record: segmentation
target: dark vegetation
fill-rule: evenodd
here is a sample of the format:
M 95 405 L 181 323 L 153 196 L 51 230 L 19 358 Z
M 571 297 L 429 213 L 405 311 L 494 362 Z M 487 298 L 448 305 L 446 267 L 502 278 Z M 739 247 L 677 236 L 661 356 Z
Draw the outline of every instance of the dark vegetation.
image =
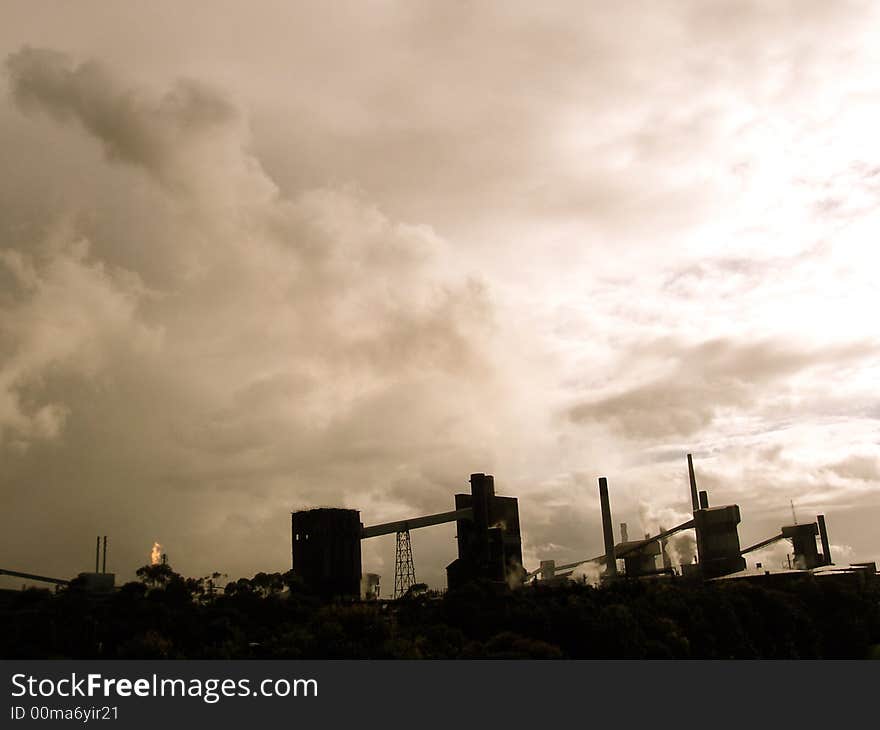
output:
M 779 589 L 746 583 L 624 582 L 601 588 L 572 584 L 554 588 L 528 587 L 512 592 L 480 584 L 443 595 L 424 593 L 395 602 L 326 602 L 309 593 L 292 574 L 261 574 L 215 587 L 221 576 L 187 580 L 164 565 L 139 569 L 140 582 L 128 583 L 112 594 L 101 597 L 89 594 L 75 584 L 57 593 L 45 590 L 5 591 L 0 599 L 0 656 L 8 658 L 652 658 L 880 658 L 880 595 L 877 588 L 851 587 L 806 578 Z

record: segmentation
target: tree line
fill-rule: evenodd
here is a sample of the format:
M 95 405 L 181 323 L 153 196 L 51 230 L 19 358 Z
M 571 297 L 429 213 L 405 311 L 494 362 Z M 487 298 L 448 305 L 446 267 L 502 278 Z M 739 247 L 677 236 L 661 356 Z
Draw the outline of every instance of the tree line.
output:
M 489 584 L 474 584 L 443 594 L 424 590 L 397 601 L 326 601 L 313 594 L 293 573 L 263 573 L 229 582 L 221 573 L 199 578 L 184 578 L 166 564 L 139 568 L 138 579 L 103 597 L 88 592 L 76 581 L 56 593 L 39 589 L 4 592 L 0 598 L 0 654 L 5 658 L 197 659 L 395 658 L 701 658 L 724 659 L 773 658 L 880 658 L 880 593 L 876 586 L 847 585 L 806 576 L 783 587 L 770 587 L 739 581 L 704 583 L 682 580 L 622 581 L 598 587 L 576 583 L 508 589 Z

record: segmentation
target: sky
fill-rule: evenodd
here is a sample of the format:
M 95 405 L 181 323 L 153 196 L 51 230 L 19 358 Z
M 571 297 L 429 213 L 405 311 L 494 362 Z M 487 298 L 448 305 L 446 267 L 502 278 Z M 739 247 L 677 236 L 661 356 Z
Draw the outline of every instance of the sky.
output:
M 473 471 L 494 474 L 498 493 L 519 497 L 526 567 L 591 557 L 603 551 L 596 478 L 608 477 L 615 522 L 627 522 L 630 537 L 685 521 L 690 506 L 685 453 L 693 453 L 698 482 L 713 504 L 740 504 L 743 546 L 777 533 L 781 525 L 826 515 L 835 560 L 880 560 L 880 335 L 877 328 L 880 197 L 880 8 L 873 2 L 377 2 L 129 3 L 0 0 L 0 464 L 2 567 L 64 578 L 91 568 L 95 535 L 109 535 L 108 569 L 129 581 L 159 541 L 175 569 L 191 577 L 221 572 L 233 578 L 290 568 L 290 511 L 317 506 L 357 508 L 365 525 L 448 510 Z M 455 551 L 454 526 L 444 524 L 412 534 L 417 578 L 440 588 Z M 394 536 L 363 542 L 363 570 L 382 574 L 385 594 L 393 587 Z M 751 558 L 782 564 L 785 548 Z

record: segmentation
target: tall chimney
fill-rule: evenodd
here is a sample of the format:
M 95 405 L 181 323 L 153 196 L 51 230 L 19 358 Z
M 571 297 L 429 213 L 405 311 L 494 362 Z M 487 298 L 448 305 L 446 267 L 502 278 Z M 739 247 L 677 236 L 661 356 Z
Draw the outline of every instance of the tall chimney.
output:
M 95 568 L 95 573 L 98 573 L 99 568 L 100 546 L 101 540 L 100 536 L 97 536 L 96 541 L 96 545 Z
M 699 491 L 699 501 L 701 509 L 708 509 L 709 505 L 707 491 Z
M 606 575 L 610 577 L 615 577 L 617 573 L 616 561 L 614 547 L 614 541 L 612 520 L 608 492 L 607 479 L 601 476 L 598 481 L 599 487 L 600 500 L 604 542 L 606 558 Z
M 622 542 L 628 542 L 628 534 L 627 523 L 620 523 L 621 539 Z
M 687 458 L 690 487 L 693 510 L 695 514 L 699 508 L 699 501 L 693 464 L 692 456 L 689 452 Z M 695 559 L 697 563 L 701 563 L 701 547 L 702 537 L 699 523 L 695 520 L 698 523 L 695 526 L 696 550 Z
M 696 483 L 693 465 L 692 454 L 688 453 L 687 458 L 692 505 L 693 511 L 697 511 L 700 508 L 699 503 Z
M 103 546 L 102 569 L 102 573 L 106 573 L 107 544 L 107 538 L 106 534 L 103 538 Z
M 832 565 L 830 550 L 830 547 L 824 515 L 817 515 L 817 520 L 823 552 L 824 562 L 825 565 Z
M 471 473 L 470 482 L 472 497 L 473 521 L 473 528 L 477 560 L 481 570 L 485 570 L 489 563 L 489 509 L 490 499 L 494 494 L 494 476 L 482 473 Z

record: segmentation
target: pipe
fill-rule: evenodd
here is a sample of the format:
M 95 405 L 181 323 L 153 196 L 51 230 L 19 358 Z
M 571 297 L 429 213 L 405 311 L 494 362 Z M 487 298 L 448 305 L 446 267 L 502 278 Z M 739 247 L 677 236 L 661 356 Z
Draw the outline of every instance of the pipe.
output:
M 585 560 L 581 560 L 562 565 L 556 566 L 556 571 L 570 569 L 586 563 L 600 563 L 605 561 L 607 556 L 603 552 L 603 554 Z
M 783 539 L 783 534 L 781 533 L 777 535 L 759 542 L 741 550 L 740 551 L 740 555 L 744 555 L 748 553 L 762 548 L 779 540 Z
M 473 520 L 473 509 L 468 507 L 462 509 L 420 517 L 369 526 L 361 528 L 361 539 L 365 539 L 404 531 L 462 520 Z
M 95 573 L 98 573 L 99 566 L 100 546 L 101 540 L 100 536 L 97 536 L 96 541 L 95 569 Z
M 699 491 L 699 501 L 701 509 L 708 509 L 709 505 L 707 491 Z
M 646 545 L 666 538 L 682 530 L 694 528 L 696 523 L 692 519 L 667 530 L 662 531 L 656 535 L 637 542 L 629 547 L 620 549 L 620 550 L 615 549 L 615 554 L 618 559 L 626 556 L 639 550 Z M 589 559 L 581 560 L 566 564 L 556 566 L 557 571 L 573 568 L 585 563 L 598 563 L 606 560 L 606 554 L 602 554 Z
M 598 481 L 599 487 L 600 500 L 606 563 L 606 575 L 614 578 L 617 574 L 617 570 L 614 546 L 614 541 L 612 521 L 607 482 L 606 477 L 600 477 Z
M 699 503 L 692 457 L 692 454 L 688 453 L 687 459 L 692 505 L 693 512 L 699 510 Z
M 825 565 L 832 565 L 830 550 L 830 547 L 824 515 L 817 515 L 817 519 L 823 552 L 824 562 Z
M 0 568 L 0 575 L 5 575 L 38 581 L 51 583 L 59 585 L 65 585 L 70 584 L 68 580 L 32 574 L 24 572 L 5 569 Z
M 106 534 L 103 538 L 103 546 L 102 569 L 101 573 L 106 573 L 107 546 L 107 538 Z
M 616 551 L 616 557 L 621 558 L 631 554 L 637 552 L 642 548 L 649 544 L 660 541 L 680 531 L 695 527 L 695 520 L 692 519 L 687 521 L 667 530 L 661 532 L 654 536 L 649 536 L 642 540 L 637 542 L 626 548 Z
M 621 542 L 628 542 L 628 532 L 627 523 L 620 523 L 621 538 Z

